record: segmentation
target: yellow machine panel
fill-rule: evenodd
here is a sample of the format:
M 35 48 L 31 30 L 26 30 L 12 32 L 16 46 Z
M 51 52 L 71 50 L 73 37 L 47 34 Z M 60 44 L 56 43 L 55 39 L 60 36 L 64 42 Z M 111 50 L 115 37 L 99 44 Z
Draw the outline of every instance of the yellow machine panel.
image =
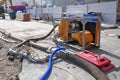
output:
M 70 22 L 70 20 L 64 19 L 63 18 L 60 22 L 59 27 L 59 32 L 62 40 L 66 40 L 67 38 L 67 28 L 69 28 Z

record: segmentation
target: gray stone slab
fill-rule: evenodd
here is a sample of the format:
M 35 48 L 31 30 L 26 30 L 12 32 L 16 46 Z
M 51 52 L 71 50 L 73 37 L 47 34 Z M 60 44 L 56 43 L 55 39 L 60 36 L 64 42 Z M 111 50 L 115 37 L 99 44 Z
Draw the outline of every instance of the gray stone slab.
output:
M 58 61 L 54 63 L 52 71 L 49 78 L 47 79 L 50 80 L 95 80 L 92 76 L 81 68 L 78 67 L 73 64 L 71 64 L 68 62 L 67 62 L 60 60 L 56 60 Z M 36 64 L 30 63 L 26 60 L 23 61 L 22 71 L 19 75 L 20 80 L 39 80 L 39 79 L 45 71 L 46 70 L 48 65 L 46 64 Z
M 5 32 L 11 33 L 12 36 L 19 38 L 25 39 L 33 37 L 38 37 L 46 35 L 52 28 L 53 26 L 49 24 L 42 23 L 35 21 L 26 22 L 13 20 L 8 20 L 10 21 L 4 20 L 0 20 L 0 29 L 7 31 Z

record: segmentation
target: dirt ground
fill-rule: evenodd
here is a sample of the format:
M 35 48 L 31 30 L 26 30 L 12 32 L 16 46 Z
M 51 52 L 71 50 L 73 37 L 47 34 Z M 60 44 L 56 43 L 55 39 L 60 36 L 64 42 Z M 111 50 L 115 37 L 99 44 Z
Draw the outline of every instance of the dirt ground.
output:
M 9 48 L 10 48 L 16 44 L 14 43 L 9 43 L 4 41 L 0 39 L 0 80 L 19 80 L 17 75 L 20 73 L 22 66 L 22 61 L 20 59 L 16 59 L 12 60 L 11 61 L 10 56 L 8 56 L 8 52 Z

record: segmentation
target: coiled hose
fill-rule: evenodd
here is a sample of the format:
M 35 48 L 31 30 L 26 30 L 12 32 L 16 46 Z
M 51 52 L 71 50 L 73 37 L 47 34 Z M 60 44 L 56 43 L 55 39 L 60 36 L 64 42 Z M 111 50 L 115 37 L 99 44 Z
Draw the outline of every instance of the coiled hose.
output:
M 49 58 L 48 68 L 47 69 L 43 75 L 41 76 L 39 80 L 46 80 L 49 76 L 52 69 L 52 59 L 55 54 L 59 51 L 61 50 L 65 50 L 66 49 L 61 46 L 55 41 L 55 42 L 57 46 L 57 47 L 52 53 Z

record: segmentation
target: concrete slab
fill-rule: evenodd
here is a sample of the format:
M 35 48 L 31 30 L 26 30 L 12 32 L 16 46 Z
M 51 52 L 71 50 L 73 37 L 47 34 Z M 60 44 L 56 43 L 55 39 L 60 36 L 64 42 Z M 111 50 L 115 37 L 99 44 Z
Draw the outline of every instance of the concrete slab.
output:
M 81 68 L 78 67 L 73 64 L 70 64 L 70 62 L 67 62 L 60 59 L 59 59 L 55 61 L 54 60 L 53 68 L 48 80 L 95 80 L 92 76 Z M 23 64 L 22 71 L 19 76 L 20 80 L 39 80 L 39 79 L 43 74 L 47 68 L 48 65 L 46 64 L 37 64 L 29 63 L 28 61 L 24 60 Z
M 35 21 L 26 22 L 13 20 L 8 20 L 10 21 L 4 20 L 0 20 L 0 29 L 2 29 L 9 33 L 11 33 L 11 35 L 18 38 L 27 39 L 32 37 L 36 37 L 43 36 L 49 32 L 52 28 L 54 26 L 46 24 Z

